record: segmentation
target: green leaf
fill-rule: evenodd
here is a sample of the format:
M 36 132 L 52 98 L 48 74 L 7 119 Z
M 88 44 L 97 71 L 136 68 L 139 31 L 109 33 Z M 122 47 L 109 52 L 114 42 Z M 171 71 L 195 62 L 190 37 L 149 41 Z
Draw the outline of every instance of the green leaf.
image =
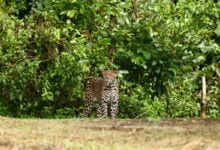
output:
M 151 53 L 150 53 L 146 51 L 144 51 L 143 54 L 144 58 L 147 60 L 151 59 Z
M 71 11 L 67 11 L 67 16 L 71 18 L 74 18 L 76 13 L 76 11 L 74 10 L 69 10 Z
M 220 35 L 220 21 L 218 21 L 217 24 L 217 26 L 215 30 L 214 31 L 219 37 Z

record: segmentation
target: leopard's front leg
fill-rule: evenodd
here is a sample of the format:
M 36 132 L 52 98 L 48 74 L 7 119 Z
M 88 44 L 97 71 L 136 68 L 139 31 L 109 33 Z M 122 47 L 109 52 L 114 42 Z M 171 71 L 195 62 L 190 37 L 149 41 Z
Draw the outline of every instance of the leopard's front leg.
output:
M 112 97 L 111 102 L 111 118 L 116 118 L 118 111 L 118 99 L 119 99 L 118 95 L 116 95 Z
M 101 105 L 99 105 L 98 112 L 98 117 L 103 117 L 104 118 L 108 117 L 108 97 L 105 95 L 104 94 L 101 98 Z

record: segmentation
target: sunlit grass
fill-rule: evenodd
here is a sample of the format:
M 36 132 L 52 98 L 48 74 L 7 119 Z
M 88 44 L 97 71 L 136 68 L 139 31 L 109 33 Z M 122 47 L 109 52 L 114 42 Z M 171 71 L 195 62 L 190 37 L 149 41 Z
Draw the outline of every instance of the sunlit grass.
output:
M 219 149 L 220 143 L 219 141 L 220 137 L 220 120 L 165 120 L 157 121 L 135 120 L 115 120 L 105 119 L 101 120 L 97 119 L 21 119 L 8 118 L 0 117 L 0 149 L 27 149 L 40 150 L 44 149 L 59 150 L 73 149 L 98 150 L 102 149 L 111 150 L 129 150 L 136 149 L 140 150 L 151 149 L 193 149 L 197 148 L 203 149 L 207 148 L 212 149 Z

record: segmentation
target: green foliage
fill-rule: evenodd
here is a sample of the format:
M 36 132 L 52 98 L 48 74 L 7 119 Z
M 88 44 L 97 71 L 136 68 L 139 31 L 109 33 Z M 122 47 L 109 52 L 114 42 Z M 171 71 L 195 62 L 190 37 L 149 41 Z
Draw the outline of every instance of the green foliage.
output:
M 220 2 L 200 0 L 202 1 L 180 0 L 175 4 L 170 0 L 150 1 L 140 0 L 126 1 L 69 0 L 59 1 L 41 0 L 31 1 L 1 0 L 0 5 L 0 97 L 2 115 L 9 115 L 19 117 L 56 117 L 60 118 L 73 116 L 80 117 L 83 109 L 83 94 L 85 78 L 89 76 L 97 76 L 104 68 L 111 68 L 122 70 L 120 76 L 120 108 L 119 116 L 123 118 L 158 117 L 199 117 L 200 108 L 199 104 L 200 100 L 199 95 L 201 88 L 201 76 L 207 76 L 208 92 L 208 105 L 207 112 L 209 117 L 220 117 L 220 96 L 219 92 L 220 76 L 220 25 L 219 21 L 220 13 Z M 113 57 L 113 62 L 109 61 Z
M 166 105 L 163 101 L 156 99 L 152 100 L 154 101 L 145 101 L 144 106 L 142 109 L 143 113 L 139 116 L 138 117 L 154 118 L 163 118 L 168 117 L 166 111 Z
M 135 118 L 140 114 L 142 113 L 141 109 L 143 106 L 145 95 L 143 94 L 144 90 L 142 87 L 138 86 L 138 88 L 135 84 L 128 82 L 124 81 L 123 83 L 123 81 L 119 84 L 121 84 L 120 89 L 121 95 L 120 93 L 119 110 L 119 116 L 122 118 Z

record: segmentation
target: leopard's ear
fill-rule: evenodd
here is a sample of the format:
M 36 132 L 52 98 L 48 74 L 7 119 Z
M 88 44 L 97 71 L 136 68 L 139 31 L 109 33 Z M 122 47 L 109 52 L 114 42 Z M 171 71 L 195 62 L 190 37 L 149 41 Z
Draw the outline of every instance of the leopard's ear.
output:
M 117 77 L 119 73 L 119 71 L 117 70 L 113 70 L 113 71 L 115 75 L 115 77 Z
M 117 74 L 120 72 L 118 70 L 114 70 L 114 73 Z
M 106 70 L 103 70 L 102 73 L 102 75 L 106 74 Z

